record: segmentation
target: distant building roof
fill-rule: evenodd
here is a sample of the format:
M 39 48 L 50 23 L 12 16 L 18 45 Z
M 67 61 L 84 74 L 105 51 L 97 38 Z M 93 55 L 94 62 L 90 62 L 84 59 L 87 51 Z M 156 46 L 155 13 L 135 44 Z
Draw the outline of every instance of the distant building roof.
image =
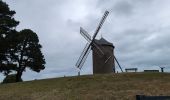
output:
M 95 39 L 95 42 L 100 45 L 104 45 L 113 46 L 114 47 L 112 43 L 108 42 L 107 40 L 102 37 L 101 36 L 100 40 Z

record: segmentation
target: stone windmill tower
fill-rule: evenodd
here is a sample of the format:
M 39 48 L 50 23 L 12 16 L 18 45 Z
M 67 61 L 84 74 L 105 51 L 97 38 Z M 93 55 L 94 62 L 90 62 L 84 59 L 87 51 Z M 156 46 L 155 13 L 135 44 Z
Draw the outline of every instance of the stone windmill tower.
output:
M 122 72 L 123 72 L 123 71 L 115 56 L 114 55 L 114 48 L 113 44 L 109 42 L 103 38 L 102 38 L 99 40 L 97 40 L 95 39 L 105 20 L 109 13 L 110 12 L 106 11 L 105 12 L 95 32 L 92 38 L 81 26 L 80 29 L 80 33 L 88 42 L 82 52 L 76 64 L 77 68 L 81 69 L 89 54 L 92 49 L 93 53 L 92 51 L 93 59 L 93 74 L 97 74 L 108 73 L 115 72 L 115 61 L 116 61 L 120 68 Z
M 96 40 L 95 38 L 95 42 L 98 46 L 103 51 L 104 55 L 100 56 L 102 55 L 98 54 L 98 50 L 94 47 L 94 49 L 92 46 L 92 50 L 93 64 L 93 73 L 97 74 L 100 73 L 108 73 L 115 72 L 115 67 L 114 52 L 114 48 L 113 44 L 109 42 L 105 39 L 103 37 L 99 40 Z

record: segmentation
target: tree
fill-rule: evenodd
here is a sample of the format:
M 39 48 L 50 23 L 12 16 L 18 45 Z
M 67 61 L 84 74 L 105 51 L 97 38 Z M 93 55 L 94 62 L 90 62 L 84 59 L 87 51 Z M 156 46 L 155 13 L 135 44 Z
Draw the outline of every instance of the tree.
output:
M 41 51 L 42 46 L 39 44 L 39 40 L 37 34 L 31 30 L 29 29 L 25 29 L 23 30 L 18 33 L 17 34 L 15 38 L 13 38 L 14 42 L 12 43 L 15 43 L 14 47 L 9 51 L 10 53 L 10 57 L 12 58 L 10 58 L 13 63 L 17 64 L 17 65 L 16 72 L 17 70 L 16 78 L 16 82 L 17 82 L 22 79 L 21 78 L 23 71 L 27 68 L 29 68 L 34 71 L 39 72 L 45 68 L 45 60 L 43 55 Z
M 11 40 L 11 39 L 16 32 L 15 27 L 16 29 L 16 26 L 20 23 L 13 18 L 13 17 L 15 13 L 15 11 L 10 10 L 7 4 L 1 0 L 0 1 L 0 72 L 4 72 L 5 76 L 6 75 L 9 73 L 10 73 L 10 69 L 13 69 L 15 65 L 11 64 L 9 63 L 11 63 L 8 58 L 9 54 L 7 51 L 8 51 L 9 48 L 10 50 L 10 45 L 12 45 Z
M 15 72 L 16 72 L 16 82 L 20 81 L 23 73 L 26 69 L 27 68 L 29 68 L 34 71 L 39 72 L 45 68 L 45 60 L 43 55 L 41 51 L 42 46 L 39 44 L 39 40 L 37 34 L 31 30 L 29 29 L 25 29 L 19 32 L 16 31 L 15 28 L 20 23 L 13 18 L 15 11 L 10 10 L 7 4 L 1 0 L 0 1 L 0 72 L 4 73 L 4 75 L 8 76 L 10 73 Z

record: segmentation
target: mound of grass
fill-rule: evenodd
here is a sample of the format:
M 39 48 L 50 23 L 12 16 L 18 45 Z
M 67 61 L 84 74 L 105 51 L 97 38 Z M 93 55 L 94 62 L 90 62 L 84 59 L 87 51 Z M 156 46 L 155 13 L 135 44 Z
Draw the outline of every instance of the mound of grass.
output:
M 15 83 L 16 81 L 16 74 L 9 74 L 11 75 L 7 75 L 4 79 L 2 83 L 2 84 L 11 83 Z M 20 83 L 21 82 L 24 80 L 20 79 Z
M 170 95 L 170 74 L 164 73 L 124 73 L 120 74 L 109 74 L 95 75 L 72 77 L 68 77 L 52 79 L 37 80 L 33 81 L 17 83 L 5 84 L 1 84 L 0 87 L 0 100 L 135 100 L 135 96 L 138 94 L 149 95 Z

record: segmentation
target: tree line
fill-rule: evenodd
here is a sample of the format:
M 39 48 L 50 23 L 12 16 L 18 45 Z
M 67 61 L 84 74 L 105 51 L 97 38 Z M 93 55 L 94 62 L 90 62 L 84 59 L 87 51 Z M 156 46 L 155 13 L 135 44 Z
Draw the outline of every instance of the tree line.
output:
M 24 29 L 20 31 L 17 31 L 16 28 L 19 24 L 19 21 L 16 21 L 14 17 L 14 16 L 16 13 L 15 11 L 11 10 L 7 4 L 1 0 L 0 1 L 0 72 L 7 76 L 11 74 L 16 73 L 15 76 L 15 82 L 19 82 L 24 71 L 26 71 L 26 68 L 28 68 L 36 72 L 39 72 L 45 68 L 45 60 L 44 56 L 41 51 L 42 46 L 41 45 L 39 42 L 39 38 L 38 38 L 37 34 L 30 29 Z

